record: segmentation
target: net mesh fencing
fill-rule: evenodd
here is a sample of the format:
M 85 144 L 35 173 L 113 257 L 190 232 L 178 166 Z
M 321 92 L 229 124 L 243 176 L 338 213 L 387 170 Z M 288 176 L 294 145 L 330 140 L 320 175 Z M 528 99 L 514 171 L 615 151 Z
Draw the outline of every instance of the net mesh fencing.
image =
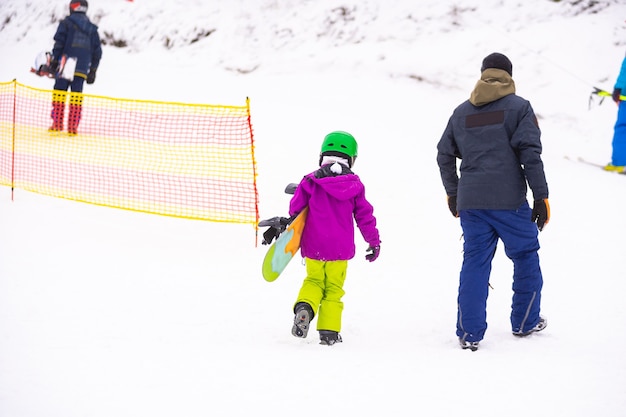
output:
M 106 206 L 163 215 L 210 221 L 258 224 L 258 193 L 256 183 L 256 166 L 249 100 L 242 106 L 191 104 L 124 99 L 33 88 L 14 82 L 0 83 L 0 184 L 46 195 Z

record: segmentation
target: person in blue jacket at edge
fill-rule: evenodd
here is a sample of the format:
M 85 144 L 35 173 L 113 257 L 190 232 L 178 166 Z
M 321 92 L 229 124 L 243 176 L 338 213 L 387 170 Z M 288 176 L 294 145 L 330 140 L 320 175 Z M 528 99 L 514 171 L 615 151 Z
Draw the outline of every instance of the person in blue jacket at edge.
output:
M 437 161 L 448 201 L 448 207 L 453 216 L 460 219 L 464 239 L 462 264 L 459 281 L 457 311 L 456 335 L 462 348 L 476 351 L 487 330 L 486 309 L 492 260 L 495 254 L 498 240 L 503 241 L 505 253 L 514 264 L 512 305 L 510 319 L 513 335 L 523 337 L 544 329 L 548 322 L 540 314 L 543 279 L 538 256 L 539 245 L 538 234 L 549 221 L 548 187 L 541 157 L 542 147 L 537 119 L 530 103 L 515 93 L 511 62 L 504 54 L 494 53 L 484 58 L 481 68 L 481 76 L 469 98 L 455 109 L 437 146 Z M 532 190 L 534 201 L 532 210 L 527 200 L 527 185 Z M 461 161 L 457 175 L 457 158 Z
M 612 153 L 611 162 L 605 166 L 605 170 L 609 171 L 613 171 L 621 173 L 626 173 L 626 103 L 620 99 L 623 97 L 623 92 L 626 92 L 626 56 L 622 62 L 621 69 L 613 90 L 612 97 L 615 102 L 618 106 L 618 113 L 617 120 L 614 127 L 614 134 L 612 142 Z
M 70 135 L 75 135 L 81 118 L 83 98 L 82 94 L 84 81 L 91 85 L 95 82 L 96 74 L 102 55 L 101 44 L 97 26 L 91 22 L 86 15 L 89 3 L 85 0 L 72 0 L 69 4 L 69 15 L 60 22 L 54 36 L 54 45 L 52 50 L 51 69 L 55 74 L 60 70 L 59 65 L 64 56 L 77 59 L 73 80 L 66 79 L 57 74 L 54 86 L 52 117 L 53 123 L 49 131 L 62 131 L 64 126 L 65 103 L 68 89 L 71 89 L 67 130 Z

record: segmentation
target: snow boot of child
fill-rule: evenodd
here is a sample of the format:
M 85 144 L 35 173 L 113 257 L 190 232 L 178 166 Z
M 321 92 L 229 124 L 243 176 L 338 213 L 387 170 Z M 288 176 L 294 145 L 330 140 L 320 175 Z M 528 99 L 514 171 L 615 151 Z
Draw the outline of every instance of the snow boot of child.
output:
M 82 110 L 82 105 L 69 104 L 69 108 L 68 129 L 68 134 L 72 135 L 76 135 L 79 122 L 80 122 Z
M 59 102 L 53 101 L 53 108 L 51 113 L 51 117 L 53 120 L 53 124 L 47 129 L 51 132 L 59 132 L 63 130 L 64 120 L 64 112 L 65 102 Z
M 51 118 L 53 119 L 53 123 L 49 130 L 49 131 L 54 132 L 59 132 L 63 130 L 64 120 L 64 114 L 66 97 L 67 93 L 65 91 L 61 91 L 55 90 L 52 96 L 52 105 Z
M 83 94 L 73 93 L 70 96 L 68 124 L 68 133 L 71 135 L 76 135 L 78 126 L 81 118 L 82 112 Z
M 306 338 L 309 330 L 310 323 L 314 316 L 313 310 L 309 304 L 305 302 L 300 302 L 296 304 L 294 310 L 295 314 L 293 327 L 292 328 L 292 335 L 296 337 Z
M 331 346 L 342 341 L 341 335 L 338 332 L 334 331 L 325 330 L 321 330 L 319 331 L 320 339 L 320 344 L 325 345 Z

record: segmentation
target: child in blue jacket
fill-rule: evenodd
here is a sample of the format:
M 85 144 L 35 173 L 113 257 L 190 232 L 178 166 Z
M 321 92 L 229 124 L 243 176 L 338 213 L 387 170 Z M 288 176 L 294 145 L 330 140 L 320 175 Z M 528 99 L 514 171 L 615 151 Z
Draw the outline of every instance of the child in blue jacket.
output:
M 71 0 L 69 6 L 70 15 L 61 21 L 54 36 L 54 45 L 52 52 L 51 68 L 56 72 L 63 57 L 73 58 L 77 59 L 73 80 L 57 76 L 54 86 L 52 118 L 53 123 L 49 131 L 62 131 L 64 126 L 64 119 L 66 92 L 70 87 L 72 92 L 70 98 L 68 124 L 68 134 L 76 134 L 82 111 L 82 94 L 84 81 L 90 84 L 95 82 L 96 71 L 100 62 L 102 51 L 97 26 L 92 23 L 86 15 L 88 4 L 86 0 Z

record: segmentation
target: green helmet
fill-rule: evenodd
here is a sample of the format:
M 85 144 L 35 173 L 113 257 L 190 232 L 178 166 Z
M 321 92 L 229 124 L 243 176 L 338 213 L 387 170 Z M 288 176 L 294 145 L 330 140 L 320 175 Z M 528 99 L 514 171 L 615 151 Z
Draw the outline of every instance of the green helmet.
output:
M 354 137 L 349 133 L 342 131 L 334 131 L 325 136 L 321 149 L 321 154 L 327 154 L 338 153 L 346 155 L 351 159 L 356 157 L 358 153 L 358 145 Z

